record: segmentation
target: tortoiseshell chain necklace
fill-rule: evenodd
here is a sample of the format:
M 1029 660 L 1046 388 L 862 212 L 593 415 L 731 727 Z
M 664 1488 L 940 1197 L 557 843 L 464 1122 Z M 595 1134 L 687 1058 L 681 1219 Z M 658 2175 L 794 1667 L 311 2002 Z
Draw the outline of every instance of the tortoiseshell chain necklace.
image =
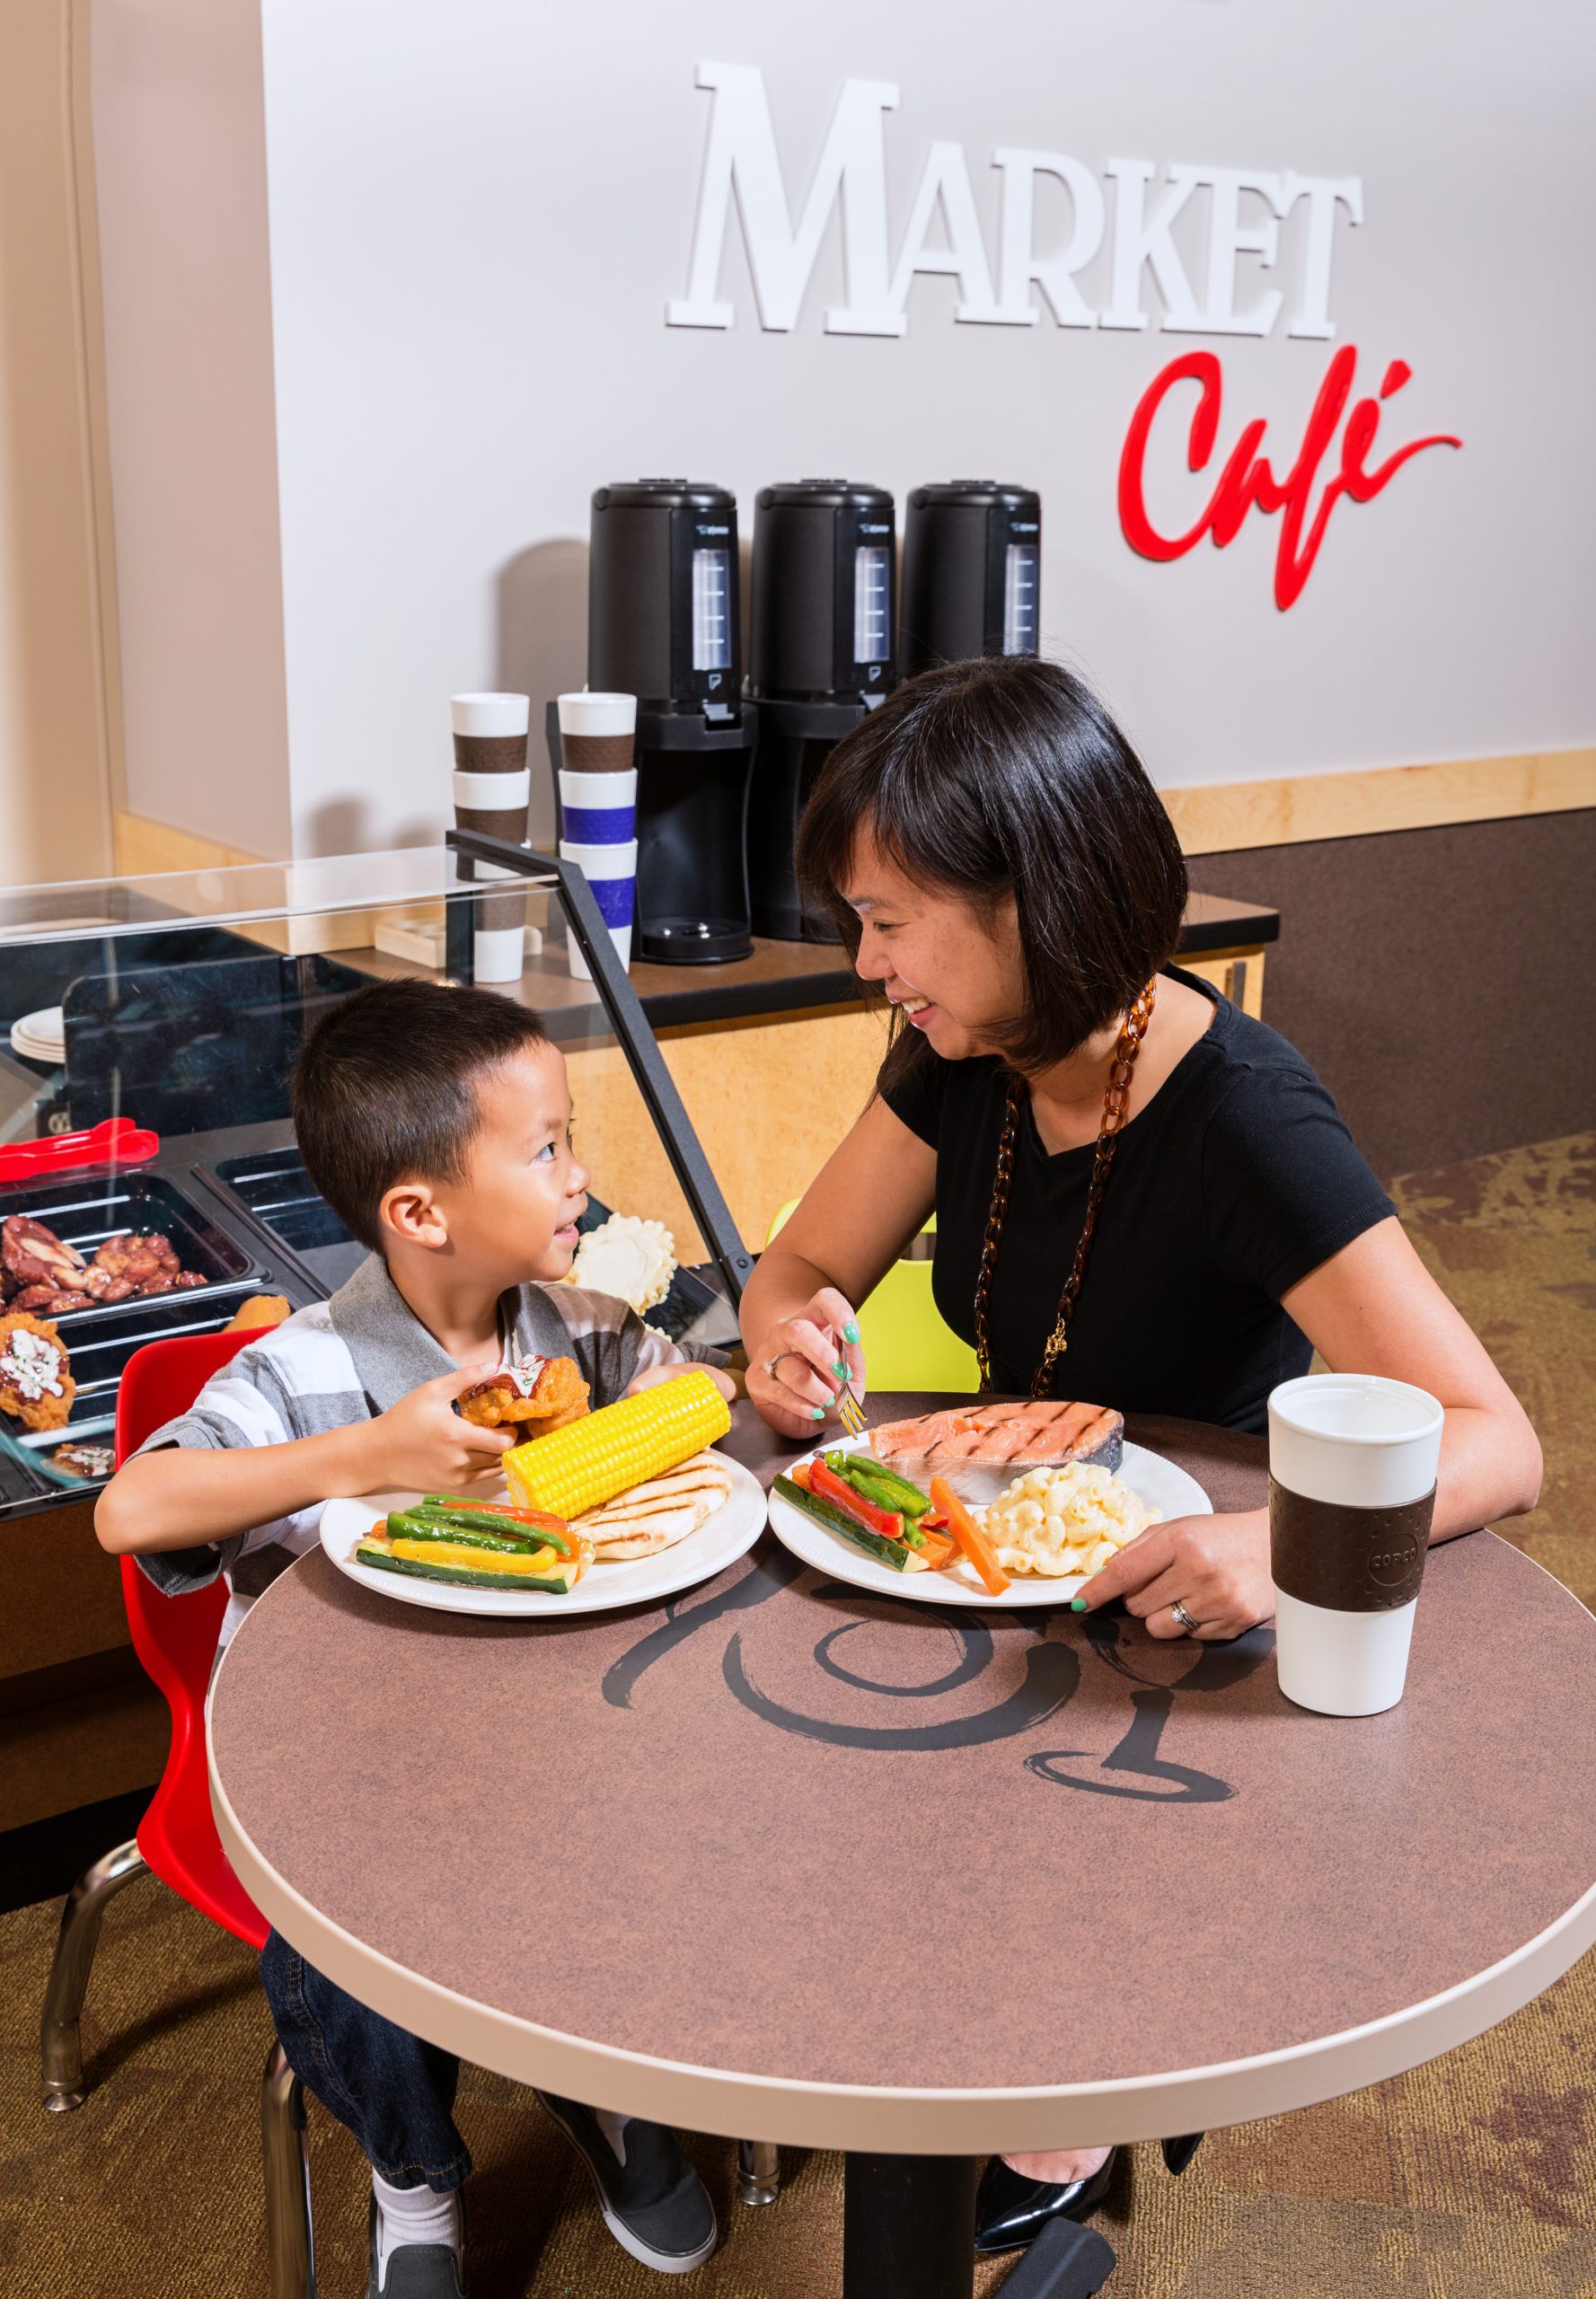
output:
M 1050 1394 L 1056 1361 L 1063 1354 L 1097 1220 L 1127 1111 L 1133 1070 L 1156 1002 L 1156 979 L 1150 981 L 1127 1014 L 1119 1035 L 1105 1098 L 1082 1229 L 1040 1365 L 1031 1384 L 1030 1397 L 1037 1402 Z M 1025 1081 L 1017 1075 L 1010 1078 L 992 1199 L 982 1249 L 974 1307 L 976 1346 L 982 1396 L 992 1393 L 992 1375 L 989 1324 L 990 1293 L 1011 1193 L 1015 1149 Z

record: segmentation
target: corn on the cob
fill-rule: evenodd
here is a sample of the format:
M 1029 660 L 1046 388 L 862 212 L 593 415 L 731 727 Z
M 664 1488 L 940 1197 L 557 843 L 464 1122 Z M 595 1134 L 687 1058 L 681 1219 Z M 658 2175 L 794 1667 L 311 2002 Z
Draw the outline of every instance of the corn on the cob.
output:
M 593 1413 L 563 1428 L 507 1450 L 502 1464 L 513 1494 L 519 1502 L 569 1520 L 648 1479 L 662 1475 L 724 1435 L 730 1425 L 730 1411 L 718 1387 L 702 1370 L 691 1370 Z

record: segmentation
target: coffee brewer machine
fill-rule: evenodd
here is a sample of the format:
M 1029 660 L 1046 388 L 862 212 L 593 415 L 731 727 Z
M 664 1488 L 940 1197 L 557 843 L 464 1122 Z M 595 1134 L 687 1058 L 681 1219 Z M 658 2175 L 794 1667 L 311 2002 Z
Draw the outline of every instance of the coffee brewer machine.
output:
M 909 495 L 904 530 L 900 654 L 904 676 L 908 677 L 935 664 L 992 653 L 1028 654 L 1038 651 L 1040 500 L 1035 490 L 967 479 L 918 487 Z
M 793 856 L 798 823 L 815 780 L 833 746 L 894 684 L 895 512 L 892 495 L 872 485 L 810 478 L 763 488 L 757 498 L 753 555 L 751 695 L 758 700 L 759 740 L 749 800 L 748 850 L 754 924 L 759 932 L 779 939 L 835 942 L 839 937 L 830 919 L 805 907 L 796 880 Z
M 600 488 L 592 498 L 587 683 L 594 690 L 637 696 L 637 948 L 642 959 L 675 964 L 712 964 L 747 956 L 752 949 L 745 824 L 749 765 L 758 719 L 742 698 L 736 506 L 734 496 L 718 486 L 673 479 L 647 479 Z

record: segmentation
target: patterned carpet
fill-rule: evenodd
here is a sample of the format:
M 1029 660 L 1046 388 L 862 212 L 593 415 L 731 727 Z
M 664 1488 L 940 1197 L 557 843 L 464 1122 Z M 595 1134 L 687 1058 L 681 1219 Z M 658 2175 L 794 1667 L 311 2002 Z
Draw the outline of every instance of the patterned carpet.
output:
M 1320 2108 L 1212 2136 L 1183 2180 L 1168 2179 L 1153 2149 L 1136 2149 L 1101 2224 L 1120 2252 L 1113 2299 L 1596 2299 L 1596 1956 L 1529 2008 L 1474 2044 L 1406 2077 Z M 130 1888 L 108 1916 L 84 2030 L 95 2090 L 78 2115 L 47 2118 L 37 2107 L 34 2025 L 57 1910 L 44 1905 L 0 1919 L 0 2291 L 12 2299 L 240 2299 L 265 2292 L 256 2097 L 269 2034 L 250 1956 L 150 1881 Z M 1543 1504 L 1508 1535 L 1591 1603 L 1596 1586 L 1596 1137 L 1578 1137 L 1406 1179 L 1396 1191 L 1420 1249 L 1528 1403 L 1547 1448 Z M 472 2190 L 475 2299 L 641 2299 L 662 2286 L 606 2238 L 564 2142 L 525 2092 L 474 2070 L 463 2081 L 460 2118 L 479 2162 Z M 842 2169 L 836 2157 L 788 2154 L 780 2206 L 749 2213 L 730 2200 L 730 2147 L 692 2143 L 730 2238 L 683 2289 L 704 2299 L 832 2299 L 840 2288 Z M 355 2299 L 364 2287 L 365 2180 L 353 2145 L 326 2115 L 313 2113 L 313 2162 L 322 2299 Z M 977 2276 L 983 2298 L 1001 2286 L 1006 2261 Z

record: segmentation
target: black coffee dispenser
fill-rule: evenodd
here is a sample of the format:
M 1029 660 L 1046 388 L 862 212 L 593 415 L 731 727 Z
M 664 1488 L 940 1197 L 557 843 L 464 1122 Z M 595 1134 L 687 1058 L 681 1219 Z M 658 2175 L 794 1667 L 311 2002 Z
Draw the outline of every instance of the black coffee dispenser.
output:
M 743 702 L 736 498 L 720 487 L 674 479 L 646 479 L 598 489 L 592 498 L 587 681 L 592 690 L 636 694 L 638 788 L 637 945 L 642 959 L 674 964 L 711 964 L 748 956 L 752 945 L 744 830 L 749 766 L 758 716 Z
M 756 931 L 780 940 L 837 941 L 831 919 L 804 906 L 795 877 L 793 854 L 798 823 L 815 780 L 833 746 L 894 685 L 895 507 L 891 494 L 871 485 L 811 478 L 763 488 L 757 498 L 753 551 L 751 695 L 758 700 L 759 739 L 749 797 L 748 846 L 753 917 Z
M 983 480 L 964 480 L 918 486 L 908 497 L 904 544 L 899 656 L 905 678 L 938 663 L 989 654 L 1035 654 L 1039 644 L 1040 498 L 1034 490 Z

